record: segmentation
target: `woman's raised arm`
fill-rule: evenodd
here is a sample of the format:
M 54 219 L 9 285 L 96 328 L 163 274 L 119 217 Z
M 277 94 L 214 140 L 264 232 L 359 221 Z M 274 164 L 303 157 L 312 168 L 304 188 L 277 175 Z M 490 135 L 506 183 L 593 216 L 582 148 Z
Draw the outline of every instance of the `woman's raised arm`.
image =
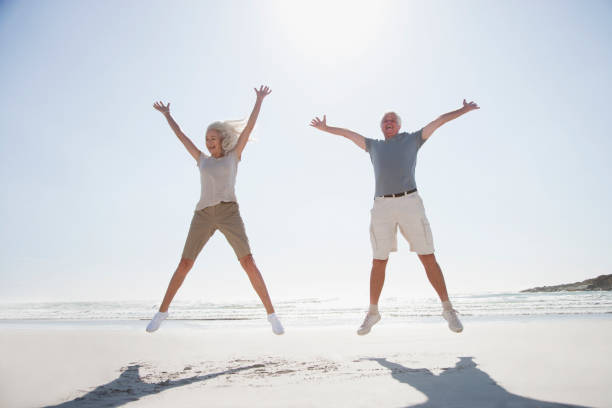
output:
M 186 148 L 191 155 L 197 162 L 201 154 L 201 152 L 185 134 L 181 130 L 179 126 L 172 117 L 170 113 L 170 102 L 165 105 L 160 101 L 154 103 L 153 106 L 156 110 L 160 111 L 163 114 L 171 128 L 182 143 Z
M 256 97 L 256 102 L 251 114 L 245 127 L 241 133 L 238 139 L 235 149 L 237 155 L 239 160 L 241 158 L 241 154 L 245 147 L 247 142 L 256 122 L 262 103 L 264 98 L 271 93 L 271 89 L 267 86 L 262 85 L 258 91 L 255 87 Z

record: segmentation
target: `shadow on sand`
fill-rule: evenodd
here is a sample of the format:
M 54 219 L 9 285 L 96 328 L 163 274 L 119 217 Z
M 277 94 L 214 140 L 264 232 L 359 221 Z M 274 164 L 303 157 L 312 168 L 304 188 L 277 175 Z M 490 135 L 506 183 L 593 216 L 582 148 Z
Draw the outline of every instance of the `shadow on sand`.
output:
M 264 367 L 262 363 L 241 367 L 220 372 L 189 377 L 172 381 L 168 380 L 157 383 L 151 383 L 143 382 L 139 373 L 140 365 L 131 365 L 116 379 L 106 384 L 99 386 L 82 397 L 56 405 L 48 406 L 45 408 L 108 407 L 118 407 L 146 396 L 156 394 L 173 388 L 207 380 L 224 375 L 230 375 L 242 371 L 250 369 Z
M 440 375 L 435 375 L 428 369 L 423 368 L 417 369 L 408 368 L 399 364 L 390 362 L 385 358 L 368 358 L 363 360 L 375 361 L 390 370 L 393 378 L 402 383 L 408 384 L 426 395 L 428 399 L 425 403 L 407 406 L 406 408 L 437 408 L 441 407 L 450 408 L 463 408 L 467 407 L 474 408 L 486 407 L 515 408 L 588 408 L 581 406 L 542 401 L 519 396 L 509 392 L 495 382 L 488 374 L 477 368 L 477 364 L 473 361 L 473 357 L 460 357 L 454 368 L 445 368 Z

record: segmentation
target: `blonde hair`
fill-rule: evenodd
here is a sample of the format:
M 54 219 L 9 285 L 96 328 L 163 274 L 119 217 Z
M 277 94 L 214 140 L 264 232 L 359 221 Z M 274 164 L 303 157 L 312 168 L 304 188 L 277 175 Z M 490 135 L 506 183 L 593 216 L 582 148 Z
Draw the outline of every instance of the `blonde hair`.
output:
M 215 130 L 220 133 L 221 139 L 221 143 L 222 149 L 224 153 L 231 151 L 236 145 L 239 136 L 246 125 L 245 120 L 228 120 L 226 121 L 217 121 L 210 124 L 207 129 L 207 133 L 210 130 Z

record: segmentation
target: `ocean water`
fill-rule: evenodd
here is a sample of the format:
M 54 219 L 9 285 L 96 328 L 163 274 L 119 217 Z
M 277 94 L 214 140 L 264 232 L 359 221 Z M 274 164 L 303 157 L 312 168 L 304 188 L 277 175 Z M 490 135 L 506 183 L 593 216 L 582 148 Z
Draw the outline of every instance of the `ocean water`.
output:
M 491 318 L 543 316 L 609 315 L 612 319 L 612 292 L 555 292 L 551 293 L 497 293 L 456 295 L 452 297 L 454 307 L 466 318 Z M 7 321 L 25 320 L 68 321 L 114 321 L 149 320 L 158 309 L 158 303 L 151 301 L 123 301 L 119 302 L 48 302 L 26 303 L 0 303 L 0 320 Z M 275 302 L 276 311 L 284 322 L 296 324 L 353 324 L 363 318 L 363 314 L 367 307 L 367 298 L 360 304 L 339 298 L 325 299 L 303 299 Z M 246 302 L 216 303 L 197 301 L 175 301 L 171 308 L 171 319 L 201 321 L 210 324 L 245 323 L 262 320 L 266 316 L 263 306 L 256 300 Z M 438 298 L 382 298 L 379 306 L 387 322 L 409 322 L 439 319 L 441 308 Z

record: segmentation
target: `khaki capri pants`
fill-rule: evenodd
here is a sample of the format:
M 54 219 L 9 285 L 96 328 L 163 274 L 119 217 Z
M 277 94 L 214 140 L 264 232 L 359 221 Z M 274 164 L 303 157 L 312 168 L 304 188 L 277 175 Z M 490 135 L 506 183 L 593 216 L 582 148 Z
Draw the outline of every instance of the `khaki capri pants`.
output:
M 191 260 L 195 260 L 204 246 L 217 229 L 222 232 L 232 247 L 239 260 L 251 252 L 243 221 L 240 214 L 237 202 L 221 202 L 219 204 L 195 211 L 193 216 L 183 252 L 182 257 Z

